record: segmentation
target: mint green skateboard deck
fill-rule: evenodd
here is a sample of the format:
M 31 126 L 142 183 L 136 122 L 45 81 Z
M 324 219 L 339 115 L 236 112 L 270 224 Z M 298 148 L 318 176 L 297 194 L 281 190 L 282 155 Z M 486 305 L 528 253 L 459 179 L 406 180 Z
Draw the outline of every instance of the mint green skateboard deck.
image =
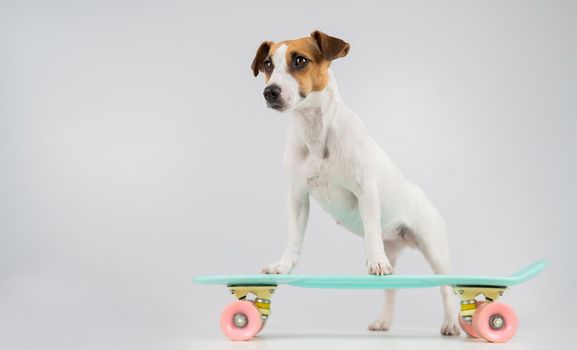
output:
M 205 284 L 222 284 L 231 286 L 240 285 L 249 286 L 270 285 L 274 286 L 284 284 L 301 287 L 312 288 L 359 289 L 395 289 L 435 287 L 444 285 L 453 286 L 484 286 L 507 287 L 522 283 L 538 275 L 547 265 L 547 261 L 543 260 L 534 263 L 519 271 L 507 277 L 486 276 L 446 275 L 398 275 L 394 274 L 382 276 L 366 275 L 255 275 L 206 276 L 196 277 L 192 280 L 198 283 Z
M 462 329 L 471 337 L 484 339 L 490 342 L 505 342 L 511 339 L 516 332 L 518 323 L 516 315 L 512 308 L 497 301 L 510 286 L 520 284 L 537 276 L 549 263 L 542 259 L 507 277 L 491 276 L 445 275 L 387 275 L 383 276 L 365 275 L 231 275 L 194 277 L 196 283 L 226 285 L 237 300 L 226 307 L 222 313 L 220 322 L 223 332 L 232 340 L 250 340 L 262 330 L 270 315 L 271 298 L 277 287 L 282 284 L 308 288 L 357 289 L 388 289 L 425 288 L 443 286 L 450 286 L 460 299 L 459 323 Z

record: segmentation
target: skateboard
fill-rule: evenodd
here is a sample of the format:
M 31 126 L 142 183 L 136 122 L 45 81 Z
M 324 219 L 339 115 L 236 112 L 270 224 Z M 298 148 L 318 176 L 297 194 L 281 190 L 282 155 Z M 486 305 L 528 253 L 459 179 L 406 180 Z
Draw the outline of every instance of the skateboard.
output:
M 232 340 L 250 340 L 263 329 L 270 315 L 271 307 L 271 298 L 277 287 L 282 284 L 308 288 L 355 289 L 390 289 L 425 288 L 443 286 L 450 286 L 460 299 L 459 323 L 464 332 L 471 337 L 484 339 L 490 342 L 507 342 L 515 335 L 518 325 L 516 314 L 511 307 L 497 301 L 509 287 L 528 281 L 540 273 L 549 263 L 542 259 L 507 277 L 452 275 L 387 275 L 383 276 L 365 275 L 254 275 L 209 276 L 194 277 L 193 281 L 203 284 L 224 284 L 237 300 L 227 306 L 221 314 L 220 323 L 223 332 Z

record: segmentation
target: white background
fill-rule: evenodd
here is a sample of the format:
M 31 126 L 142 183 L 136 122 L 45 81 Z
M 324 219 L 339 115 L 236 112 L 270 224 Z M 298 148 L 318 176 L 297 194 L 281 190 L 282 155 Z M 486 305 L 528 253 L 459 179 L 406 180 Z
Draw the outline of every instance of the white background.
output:
M 288 117 L 265 108 L 262 77 L 254 78 L 249 67 L 260 41 L 299 38 L 318 28 L 351 43 L 349 56 L 332 64 L 343 97 L 408 179 L 422 186 L 448 221 L 454 273 L 507 275 L 535 260 L 548 257 L 552 265 L 536 279 L 513 289 L 503 300 L 516 308 L 522 329 L 508 347 L 524 348 L 566 343 L 577 323 L 572 295 L 577 283 L 575 249 L 577 114 L 577 5 L 571 1 L 227 1 L 1 1 L 0 6 L 0 349 L 200 349 L 216 347 L 278 348 L 310 347 L 401 347 L 485 345 L 440 337 L 441 301 L 437 288 L 400 292 L 395 323 L 389 334 L 369 334 L 364 328 L 378 315 L 384 300 L 381 291 L 328 291 L 281 287 L 273 299 L 273 316 L 258 342 L 229 344 L 217 328 L 220 311 L 232 299 L 224 287 L 195 285 L 190 280 L 195 275 L 255 273 L 280 256 L 286 239 L 285 184 L 281 159 Z M 365 274 L 362 241 L 339 227 L 314 203 L 302 258 L 295 274 Z M 430 273 L 430 269 L 416 251 L 402 255 L 396 273 Z

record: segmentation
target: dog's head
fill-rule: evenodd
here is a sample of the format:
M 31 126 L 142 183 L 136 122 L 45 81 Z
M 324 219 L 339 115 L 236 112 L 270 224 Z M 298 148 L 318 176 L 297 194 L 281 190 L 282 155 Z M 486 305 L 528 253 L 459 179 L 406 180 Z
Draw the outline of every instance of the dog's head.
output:
M 251 67 L 255 77 L 260 72 L 264 72 L 266 85 L 263 94 L 268 107 L 281 111 L 290 110 L 306 99 L 310 93 L 323 90 L 326 86 L 328 81 L 328 69 L 332 60 L 346 56 L 349 51 L 350 45 L 342 40 L 325 34 L 319 31 L 315 31 L 308 37 L 276 43 L 269 41 L 263 42 L 258 49 Z

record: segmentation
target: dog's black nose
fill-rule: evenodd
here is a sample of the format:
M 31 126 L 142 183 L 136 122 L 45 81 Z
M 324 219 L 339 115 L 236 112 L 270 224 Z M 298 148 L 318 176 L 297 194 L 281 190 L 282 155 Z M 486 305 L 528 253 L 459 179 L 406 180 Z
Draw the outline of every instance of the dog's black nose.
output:
M 263 94 L 267 102 L 268 102 L 272 103 L 277 101 L 281 93 L 281 89 L 278 85 L 274 84 L 271 85 L 266 87 L 264 90 Z

